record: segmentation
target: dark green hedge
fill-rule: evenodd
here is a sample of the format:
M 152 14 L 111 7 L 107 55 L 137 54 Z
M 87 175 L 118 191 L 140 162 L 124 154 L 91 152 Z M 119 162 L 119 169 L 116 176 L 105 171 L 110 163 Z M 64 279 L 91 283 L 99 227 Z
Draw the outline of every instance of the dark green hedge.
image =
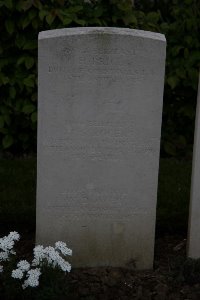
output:
M 193 0 L 159 1 L 155 4 L 149 1 L 138 1 L 134 8 L 130 0 L 96 0 L 91 1 L 71 0 L 0 0 L 0 34 L 1 38 L 0 49 L 0 153 L 10 152 L 15 154 L 32 153 L 36 151 L 37 98 L 37 37 L 39 31 L 65 27 L 90 26 L 103 26 L 126 27 L 161 32 L 166 34 L 168 44 L 166 70 L 166 76 L 162 138 L 162 155 L 190 155 L 192 145 L 198 73 L 200 62 L 200 42 L 199 38 L 200 26 L 200 2 Z

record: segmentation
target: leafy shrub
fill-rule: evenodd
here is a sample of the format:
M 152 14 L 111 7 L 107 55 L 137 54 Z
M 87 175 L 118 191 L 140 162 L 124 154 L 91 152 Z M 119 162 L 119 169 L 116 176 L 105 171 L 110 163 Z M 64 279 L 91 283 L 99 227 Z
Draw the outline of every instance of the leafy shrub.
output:
M 193 127 L 195 111 L 198 71 L 200 60 L 200 42 L 198 38 L 200 30 L 200 3 L 194 0 L 157 1 L 157 4 L 146 4 L 144 0 L 136 1 L 137 5 L 133 7 L 131 0 L 93 0 L 89 1 L 77 0 L 49 0 L 45 1 L 39 0 L 0 0 L 0 32 L 1 36 L 0 57 L 0 93 L 1 97 L 0 108 L 0 151 L 4 153 L 8 151 L 17 154 L 36 152 L 37 97 L 37 37 L 39 31 L 65 27 L 90 26 L 107 26 L 135 28 L 165 33 L 168 41 L 163 123 L 162 153 L 175 156 L 190 153 L 193 136 Z
M 190 285 L 197 284 L 198 284 L 200 280 L 200 259 L 196 259 L 188 258 L 181 256 L 177 256 L 175 260 L 173 262 L 172 261 L 170 266 L 172 277 L 174 282 L 172 284 L 179 283 L 192 284 Z
M 192 149 L 194 124 L 195 111 L 197 92 L 198 74 L 200 63 L 200 41 L 199 37 L 200 27 L 200 2 L 191 0 L 175 0 L 171 6 L 169 4 L 168 13 L 162 12 L 163 21 L 160 26 L 161 29 L 166 35 L 168 43 L 167 51 L 166 72 L 166 77 L 163 120 L 163 131 L 162 142 L 163 150 L 167 153 L 174 156 L 191 153 Z

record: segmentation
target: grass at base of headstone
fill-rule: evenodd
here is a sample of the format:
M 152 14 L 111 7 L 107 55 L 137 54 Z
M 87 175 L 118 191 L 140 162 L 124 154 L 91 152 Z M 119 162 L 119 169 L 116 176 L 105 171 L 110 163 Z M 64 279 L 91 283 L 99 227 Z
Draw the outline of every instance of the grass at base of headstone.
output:
M 10 159 L 0 159 L 0 229 L 1 237 L 4 233 L 7 234 L 11 230 L 16 230 L 20 232 L 26 230 L 33 230 L 35 226 L 36 186 L 36 158 Z M 191 174 L 191 161 L 180 161 L 173 159 L 160 159 L 159 183 L 158 194 L 157 217 L 157 233 L 162 232 L 175 233 L 187 230 L 187 224 L 190 188 Z
M 9 230 L 16 230 L 20 232 L 23 227 L 23 230 L 31 230 L 35 228 L 36 187 L 36 158 L 32 157 L 31 158 L 9 159 L 0 159 L 0 231 L 7 234 Z
M 158 192 L 157 215 L 156 225 L 157 235 L 163 232 L 172 234 L 175 233 L 187 232 L 188 218 L 189 210 L 190 192 L 191 178 L 192 162 L 188 161 L 172 159 L 161 159 L 159 171 Z

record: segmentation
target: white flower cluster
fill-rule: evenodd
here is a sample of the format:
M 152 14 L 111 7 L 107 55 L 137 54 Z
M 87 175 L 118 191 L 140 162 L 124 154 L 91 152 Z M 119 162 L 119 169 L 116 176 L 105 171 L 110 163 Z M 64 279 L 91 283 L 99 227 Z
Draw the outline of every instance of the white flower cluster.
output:
M 29 277 L 25 280 L 23 286 L 22 284 L 23 289 L 24 289 L 29 286 L 34 287 L 38 286 L 39 284 L 39 277 L 41 274 L 40 269 L 38 268 L 34 269 L 32 269 L 27 272 L 27 277 Z
M 27 286 L 35 287 L 39 285 L 39 277 L 41 274 L 40 269 L 38 268 L 34 269 L 30 269 L 31 266 L 30 266 L 29 262 L 25 260 L 21 260 L 17 265 L 18 268 L 12 271 L 12 275 L 11 276 L 16 279 L 20 279 L 21 280 L 24 276 L 26 272 L 26 280 L 25 280 L 23 285 L 22 286 L 24 290 Z
M 39 278 L 41 274 L 41 271 L 39 267 L 40 267 L 45 264 L 54 268 L 57 266 L 58 267 L 63 271 L 66 272 L 70 272 L 71 268 L 71 265 L 61 256 L 72 255 L 72 250 L 68 248 L 67 247 L 65 243 L 60 241 L 55 243 L 55 247 L 44 247 L 40 245 L 36 246 L 33 250 L 34 254 L 34 258 L 32 261 L 31 265 L 25 260 L 20 261 L 17 265 L 17 269 L 13 270 L 11 275 L 13 278 L 20 279 L 20 280 L 25 276 L 27 277 L 22 285 L 23 289 L 24 289 L 29 286 L 34 287 L 38 286 L 39 284 Z M 31 269 L 31 266 L 35 267 L 39 268 Z
M 13 232 L 9 232 L 11 233 L 7 236 L 2 237 L 4 238 L 0 238 L 0 262 L 9 260 L 10 253 L 11 254 L 16 255 L 15 251 L 12 250 L 14 245 L 15 241 L 18 241 L 20 239 L 20 235 L 16 232 L 15 231 Z M 4 266 L 0 265 L 0 273 L 3 272 L 3 267 Z
M 65 272 L 70 272 L 71 270 L 71 266 L 61 255 L 65 256 L 68 255 L 72 256 L 72 250 L 68 248 L 64 242 L 59 241 L 55 243 L 55 247 L 50 247 L 52 246 L 47 247 L 43 248 L 45 247 L 39 245 L 34 248 L 34 258 L 32 262 L 33 267 L 34 266 L 38 266 L 43 262 L 47 262 L 48 265 L 54 267 L 54 269 L 57 265 L 59 268 Z

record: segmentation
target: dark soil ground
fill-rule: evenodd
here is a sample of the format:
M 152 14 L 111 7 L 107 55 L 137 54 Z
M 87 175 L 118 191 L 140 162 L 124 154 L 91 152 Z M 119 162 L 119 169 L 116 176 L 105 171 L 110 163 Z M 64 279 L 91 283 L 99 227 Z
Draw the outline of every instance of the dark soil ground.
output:
M 180 299 L 189 300 L 200 300 L 200 264 L 196 261 L 186 260 L 186 241 L 185 236 L 181 235 L 175 236 L 170 236 L 161 237 L 156 239 L 155 250 L 154 269 L 150 271 L 140 271 L 133 269 L 113 268 L 109 267 L 101 268 L 73 269 L 67 278 L 68 283 L 70 287 L 71 296 L 63 299 L 105 300 L 135 299 L 148 300 L 167 300 L 165 299 L 176 300 Z M 19 243 L 17 251 L 24 258 L 31 258 L 32 252 L 34 245 L 34 239 L 27 234 Z

